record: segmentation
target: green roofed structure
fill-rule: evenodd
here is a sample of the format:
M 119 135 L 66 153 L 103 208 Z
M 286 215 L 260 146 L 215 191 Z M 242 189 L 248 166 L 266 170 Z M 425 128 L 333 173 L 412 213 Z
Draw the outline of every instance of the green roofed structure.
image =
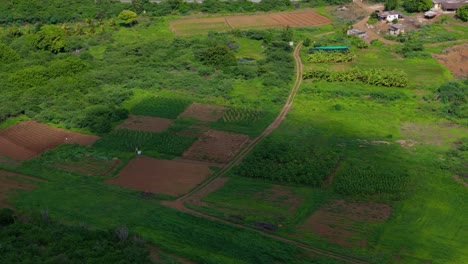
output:
M 309 53 L 313 53 L 317 51 L 334 52 L 345 52 L 349 50 L 349 47 L 347 46 L 318 46 L 320 47 L 316 47 L 309 49 Z

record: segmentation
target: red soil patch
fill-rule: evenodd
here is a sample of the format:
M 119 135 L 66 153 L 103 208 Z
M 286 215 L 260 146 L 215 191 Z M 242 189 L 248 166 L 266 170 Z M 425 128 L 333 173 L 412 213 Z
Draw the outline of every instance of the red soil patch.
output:
M 205 133 L 187 150 L 183 153 L 183 157 L 187 159 L 202 160 L 219 163 L 227 163 L 240 149 L 249 139 L 249 137 L 245 135 L 238 134 L 221 131 L 210 130 Z
M 17 190 L 30 191 L 36 187 L 34 183 L 44 182 L 44 180 L 39 179 L 19 174 L 6 171 L 0 170 L 0 207 L 9 207 L 10 205 L 8 201 L 8 196 L 11 191 Z M 26 182 L 34 182 L 30 184 Z
M 161 132 L 167 129 L 173 122 L 172 120 L 164 118 L 153 117 L 143 116 L 131 115 L 128 119 L 115 128 L 134 130 L 153 132 Z
M 225 109 L 225 107 L 217 106 L 213 105 L 209 105 L 197 103 L 192 103 L 184 112 L 179 115 L 179 117 L 189 117 L 197 119 L 204 122 L 213 122 L 217 120 L 223 116 Z
M 79 173 L 94 176 L 106 176 L 116 168 L 121 161 L 117 159 L 115 160 L 100 160 L 92 158 L 85 158 L 72 163 L 66 164 L 54 164 L 54 167 Z
M 23 160 L 29 159 L 39 155 L 47 149 L 51 149 L 63 143 L 77 143 L 83 145 L 92 145 L 99 137 L 96 136 L 86 135 L 61 129 L 38 123 L 34 121 L 25 121 L 9 127 L 0 131 L 0 155 L 5 155 L 14 159 Z
M 386 221 L 389 217 L 391 213 L 391 208 L 388 204 L 370 203 L 346 202 L 342 200 L 336 200 L 333 204 L 329 204 L 324 206 L 314 213 L 303 225 L 300 229 L 306 233 L 312 233 L 326 238 L 329 242 L 348 247 L 357 246 L 365 246 L 367 242 L 366 235 L 366 231 L 362 228 L 364 224 L 375 223 L 381 223 Z
M 150 193 L 159 193 L 177 196 L 187 192 L 201 182 L 212 173 L 207 165 L 198 164 L 169 160 L 162 160 L 141 156 L 139 156 L 131 161 L 118 173 L 117 178 L 106 181 L 107 183 L 144 191 Z
M 453 75 L 459 78 L 464 78 L 468 77 L 468 44 L 463 44 L 444 49 L 441 54 L 432 54 L 434 58 L 449 68 Z

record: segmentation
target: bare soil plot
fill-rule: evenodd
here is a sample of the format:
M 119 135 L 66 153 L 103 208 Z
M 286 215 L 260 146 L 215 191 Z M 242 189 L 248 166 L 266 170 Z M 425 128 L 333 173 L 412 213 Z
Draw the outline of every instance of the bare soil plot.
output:
M 221 131 L 214 130 L 210 130 L 205 133 L 187 150 L 183 153 L 183 157 L 187 159 L 197 160 L 201 160 L 218 163 L 227 163 L 241 148 L 249 139 L 249 137 L 245 135 Z
M 121 124 L 115 128 L 134 130 L 153 132 L 157 133 L 166 130 L 173 122 L 171 119 L 154 117 L 134 115 L 132 115 Z
M 462 44 L 464 45 L 459 45 L 448 48 L 443 50 L 441 54 L 432 54 L 433 57 L 446 66 L 451 71 L 453 75 L 459 78 L 464 78 L 468 77 L 468 44 Z
M 64 164 L 54 164 L 54 167 L 79 173 L 94 176 L 106 176 L 116 168 L 121 161 L 117 159 L 113 160 L 100 160 L 93 158 L 83 158 L 72 163 Z
M 116 178 L 106 181 L 107 183 L 144 191 L 150 193 L 159 193 L 176 196 L 186 193 L 210 175 L 213 171 L 206 165 L 189 163 L 170 160 L 162 160 L 141 156 L 130 161 L 119 173 Z
M 99 137 L 90 135 L 86 135 L 61 129 L 53 127 L 33 121 L 25 121 L 9 127 L 0 131 L 0 155 L 5 155 L 14 159 L 23 160 L 29 159 L 39 155 L 47 149 L 51 149 L 62 143 L 77 143 L 83 145 L 92 145 Z
M 6 207 L 10 205 L 8 201 L 8 195 L 13 191 L 18 190 L 29 191 L 35 188 L 37 186 L 33 183 L 45 182 L 43 180 L 19 174 L 6 171 L 0 170 L 0 207 Z M 32 183 L 26 183 L 28 182 L 34 182 Z
M 388 204 L 372 203 L 348 202 L 341 200 L 337 200 L 331 204 L 325 205 L 313 214 L 303 225 L 300 230 L 306 233 L 310 233 L 324 237 L 330 242 L 346 247 L 361 246 L 366 246 L 367 242 L 366 233 L 362 226 L 372 223 L 383 223 L 389 218 L 392 209 Z
M 303 27 L 324 25 L 331 22 L 328 18 L 318 14 L 312 9 L 299 11 L 252 15 L 243 15 L 222 17 L 210 18 L 198 18 L 175 20 L 169 22 L 171 30 L 178 35 L 189 35 L 204 34 L 210 31 L 216 31 L 218 32 L 227 31 L 231 29 L 250 29 L 255 28 L 259 29 L 288 27 Z
M 222 117 L 226 109 L 225 107 L 213 105 L 209 105 L 197 103 L 194 102 L 182 113 L 178 116 L 181 117 L 188 117 L 197 119 L 204 122 L 213 122 L 217 120 Z

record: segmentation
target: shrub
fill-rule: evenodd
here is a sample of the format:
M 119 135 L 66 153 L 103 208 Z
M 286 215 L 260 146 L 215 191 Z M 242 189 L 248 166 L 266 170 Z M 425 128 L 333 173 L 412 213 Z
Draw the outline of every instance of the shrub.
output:
M 19 60 L 20 58 L 19 54 L 17 53 L 7 45 L 1 42 L 0 43 L 0 62 L 1 62 L 6 64 L 15 62 Z
M 456 13 L 457 17 L 463 21 L 467 22 L 468 20 L 468 4 L 464 4 L 466 5 L 463 5 L 456 10 Z
M 14 216 L 14 212 L 12 209 L 6 208 L 2 208 L 0 211 L 0 227 L 4 227 L 13 224 L 15 221 Z

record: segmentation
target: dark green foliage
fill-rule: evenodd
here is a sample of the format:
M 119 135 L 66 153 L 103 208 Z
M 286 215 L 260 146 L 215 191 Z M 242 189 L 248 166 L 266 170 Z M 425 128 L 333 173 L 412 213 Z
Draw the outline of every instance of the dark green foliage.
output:
M 448 104 L 442 109 L 444 114 L 450 117 L 457 117 L 463 119 L 468 118 L 468 85 L 467 81 L 461 82 L 448 82 L 442 85 L 438 90 L 440 97 L 441 101 Z
M 207 48 L 203 53 L 202 58 L 202 62 L 208 65 L 211 65 L 217 68 L 219 68 L 229 66 L 236 65 L 237 61 L 235 57 L 235 54 L 230 50 L 228 46 L 222 45 L 218 45 L 216 46 Z
M 111 150 L 115 150 L 127 152 L 135 152 L 135 149 L 142 150 L 144 155 L 147 152 L 155 152 L 179 156 L 197 139 L 193 137 L 178 135 L 168 132 L 158 133 L 154 133 L 142 131 L 136 131 L 124 129 L 119 129 L 113 131 L 100 139 L 93 145 L 96 147 Z
M 431 0 L 404 0 L 402 5 L 405 10 L 409 12 L 421 12 L 429 10 L 432 6 L 433 5 Z
M 0 62 L 6 64 L 15 62 L 19 60 L 20 59 L 20 55 L 15 51 L 12 49 L 7 45 L 1 42 L 0 43 Z
M 408 78 L 405 72 L 398 70 L 369 69 L 362 69 L 354 68 L 354 69 L 343 71 L 332 71 L 324 69 L 318 69 L 309 71 L 304 73 L 304 79 L 323 80 L 329 82 L 340 82 L 359 81 L 371 85 L 393 87 L 403 87 L 407 86 L 408 82 Z
M 85 63 L 80 59 L 76 57 L 69 57 L 67 58 L 62 60 L 58 60 L 54 61 L 49 65 L 48 70 L 48 76 L 53 78 L 61 76 L 71 76 L 77 73 L 84 71 L 87 67 L 86 63 Z
M 47 50 L 52 52 L 57 53 L 63 50 L 65 46 L 64 31 L 58 27 L 50 25 L 44 25 L 34 36 L 33 45 L 37 48 L 43 50 Z
M 191 102 L 187 100 L 173 98 L 159 97 L 149 97 L 151 98 L 146 98 L 141 101 L 132 108 L 131 112 L 138 115 L 144 115 L 149 116 L 169 118 L 173 119 L 177 118 L 179 114 L 183 112 L 185 109 Z
M 468 151 L 468 137 L 463 137 L 463 139 L 462 137 L 458 143 L 457 149 L 461 151 Z
M 0 239 L 0 263 L 83 263 L 84 259 L 88 263 L 152 263 L 150 255 L 148 250 L 143 243 L 139 243 L 136 235 L 130 234 L 130 239 L 124 241 L 120 241 L 112 230 L 106 231 L 92 231 L 82 227 L 68 226 L 52 223 L 44 223 L 39 220 L 34 223 L 27 223 L 17 222 L 2 229 Z
M 15 221 L 14 216 L 14 212 L 12 209 L 8 208 L 4 208 L 0 209 L 0 228 L 8 226 L 14 223 Z
M 128 111 L 123 109 L 113 109 L 112 107 L 104 105 L 93 105 L 84 109 L 82 115 L 78 119 L 78 127 L 88 127 L 92 132 L 99 133 L 106 133 L 110 131 L 112 127 L 112 122 L 115 122 L 124 119 L 128 117 Z
M 388 11 L 393 10 L 398 6 L 398 1 L 396 0 L 385 0 L 384 8 Z
M 278 182 L 291 183 L 295 183 L 314 186 L 321 186 L 323 181 L 332 171 L 338 160 L 338 155 L 333 152 L 314 148 L 305 144 L 298 145 L 285 141 L 273 140 L 269 138 L 261 142 L 243 161 L 239 166 L 235 168 L 233 173 L 239 176 L 264 179 Z
M 409 182 L 409 176 L 406 172 L 395 167 L 394 169 L 385 168 L 375 168 L 371 166 L 365 167 L 365 164 L 351 164 L 341 169 L 335 176 L 333 185 L 335 190 L 341 194 L 352 195 L 370 195 L 389 194 L 398 195 L 405 192 L 406 187 Z
M 456 14 L 458 18 L 465 22 L 467 22 L 468 20 L 468 4 L 464 4 L 466 5 L 463 5 L 456 10 Z

